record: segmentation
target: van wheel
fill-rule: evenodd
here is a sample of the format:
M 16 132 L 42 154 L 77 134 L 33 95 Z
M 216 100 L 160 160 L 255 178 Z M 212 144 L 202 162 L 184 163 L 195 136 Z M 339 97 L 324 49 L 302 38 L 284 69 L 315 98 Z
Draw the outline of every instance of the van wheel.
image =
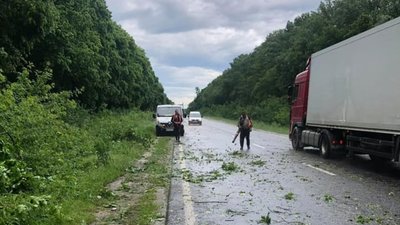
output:
M 156 136 L 160 136 L 160 134 L 161 132 L 159 127 L 157 125 L 156 128 Z
M 331 147 L 329 139 L 327 135 L 325 134 L 322 135 L 320 150 L 321 148 L 321 156 L 324 158 L 329 158 L 331 153 Z
M 301 142 L 301 130 L 297 127 L 295 127 L 292 134 L 292 146 L 294 150 L 302 150 L 303 148 L 303 147 L 300 142 Z

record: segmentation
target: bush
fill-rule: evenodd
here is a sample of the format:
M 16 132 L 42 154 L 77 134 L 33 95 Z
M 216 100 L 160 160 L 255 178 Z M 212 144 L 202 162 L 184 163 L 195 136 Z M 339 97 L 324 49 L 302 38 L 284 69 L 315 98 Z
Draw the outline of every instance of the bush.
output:
M 285 98 L 279 98 L 271 96 L 256 105 L 251 105 L 247 106 L 243 104 L 237 103 L 227 103 L 223 105 L 213 105 L 209 108 L 205 108 L 199 109 L 206 115 L 210 115 L 217 116 L 229 119 L 233 119 L 235 120 L 239 118 L 240 114 L 244 111 L 250 115 L 252 119 L 264 122 L 270 124 L 276 124 L 282 126 L 287 126 L 289 122 L 289 107 L 287 103 Z
M 102 188 L 105 182 L 112 178 L 103 172 L 91 181 L 83 181 L 79 178 L 89 173 L 94 174 L 103 168 L 108 167 L 113 158 L 113 151 L 123 154 L 121 147 L 137 143 L 148 149 L 155 139 L 150 114 L 144 112 L 124 111 L 120 112 L 106 111 L 95 114 L 81 108 L 70 98 L 71 94 L 67 92 L 51 93 L 53 85 L 47 83 L 51 77 L 51 71 L 35 71 L 28 68 L 21 72 L 17 81 L 10 84 L 0 72 L 0 116 L 0 224 L 67 224 L 70 219 L 60 213 L 63 211 L 60 205 L 64 202 L 85 201 L 93 201 L 93 197 L 101 194 Z M 110 168 L 114 171 L 125 171 L 116 165 Z

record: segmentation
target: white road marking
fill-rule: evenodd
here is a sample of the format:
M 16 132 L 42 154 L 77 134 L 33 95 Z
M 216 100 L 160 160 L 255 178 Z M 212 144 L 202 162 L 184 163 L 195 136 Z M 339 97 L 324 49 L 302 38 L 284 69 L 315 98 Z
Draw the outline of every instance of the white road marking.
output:
M 266 148 L 262 146 L 257 144 L 253 144 L 254 146 L 264 149 Z
M 332 176 L 333 176 L 337 175 L 333 173 L 323 169 L 313 166 L 309 164 L 303 163 L 303 165 L 305 165 L 309 167 L 324 173 Z
M 185 224 L 190 225 L 195 225 L 195 215 L 193 206 L 193 202 L 191 194 L 190 187 L 188 182 L 184 180 L 182 180 L 182 191 L 184 207 L 185 217 Z M 186 169 L 185 159 L 182 145 L 179 145 L 179 153 L 180 167 L 181 171 Z

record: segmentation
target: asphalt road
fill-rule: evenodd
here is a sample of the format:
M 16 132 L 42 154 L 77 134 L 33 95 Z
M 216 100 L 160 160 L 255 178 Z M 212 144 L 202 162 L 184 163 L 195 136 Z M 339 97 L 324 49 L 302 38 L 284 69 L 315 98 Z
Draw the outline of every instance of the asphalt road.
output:
M 397 164 L 376 165 L 366 155 L 360 155 L 352 159 L 347 158 L 340 154 L 329 160 L 322 159 L 316 149 L 293 151 L 287 136 L 256 130 L 257 124 L 251 133 L 251 149 L 239 151 L 239 139 L 233 145 L 231 141 L 236 131 L 236 126 L 204 118 L 202 126 L 185 126 L 185 134 L 180 143 L 174 143 L 174 170 L 169 200 L 167 225 L 218 224 L 269 224 L 289 224 L 400 224 L 400 170 Z

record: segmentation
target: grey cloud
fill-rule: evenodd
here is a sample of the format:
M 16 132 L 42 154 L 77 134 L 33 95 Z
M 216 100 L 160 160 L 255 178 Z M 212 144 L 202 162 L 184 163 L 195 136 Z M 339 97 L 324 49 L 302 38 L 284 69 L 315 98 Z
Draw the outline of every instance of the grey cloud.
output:
M 154 70 L 164 88 L 166 94 L 172 101 L 189 103 L 194 97 L 194 87 L 203 88 L 225 69 L 229 67 L 229 63 L 237 56 L 244 53 L 248 53 L 264 41 L 266 36 L 272 31 L 284 28 L 286 23 L 302 13 L 317 9 L 320 0 L 173 0 L 106 0 L 114 20 L 124 28 L 146 52 L 152 64 Z
M 287 16 L 299 11 L 299 8 L 310 8 L 311 5 L 315 5 L 318 0 L 311 0 L 307 1 L 301 0 L 259 0 L 245 1 L 225 0 L 221 1 L 209 0 L 205 0 L 201 1 L 197 0 L 154 0 L 140 2 L 138 1 L 134 4 L 127 5 L 123 12 L 114 12 L 113 15 L 117 21 L 134 20 L 140 28 L 144 29 L 150 33 L 165 33 L 184 32 L 196 29 L 223 27 L 235 27 L 245 29 L 251 28 L 254 22 L 258 22 L 262 21 L 265 23 L 276 20 L 286 20 L 281 22 L 287 22 Z M 120 1 L 108 1 L 109 6 L 112 10 L 116 4 L 121 4 Z

